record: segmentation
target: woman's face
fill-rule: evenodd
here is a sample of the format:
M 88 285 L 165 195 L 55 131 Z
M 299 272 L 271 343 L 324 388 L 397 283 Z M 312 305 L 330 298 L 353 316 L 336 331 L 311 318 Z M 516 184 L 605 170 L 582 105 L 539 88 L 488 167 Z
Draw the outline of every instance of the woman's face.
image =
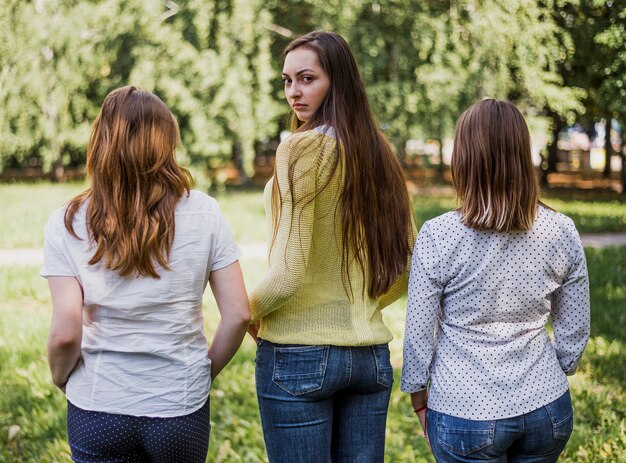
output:
M 300 47 L 291 51 L 286 55 L 282 74 L 286 99 L 300 121 L 305 122 L 310 119 L 325 99 L 330 87 L 330 79 L 319 63 L 317 53 L 307 47 Z

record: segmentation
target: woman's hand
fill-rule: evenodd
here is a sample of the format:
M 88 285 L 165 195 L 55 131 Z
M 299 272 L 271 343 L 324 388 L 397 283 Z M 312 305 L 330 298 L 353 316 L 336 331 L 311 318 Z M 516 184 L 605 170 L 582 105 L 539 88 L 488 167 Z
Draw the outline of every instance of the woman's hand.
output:
M 430 445 L 429 438 L 427 430 L 427 410 L 426 408 L 416 413 L 424 433 L 424 437 L 428 446 L 429 450 L 433 451 L 432 450 Z
M 425 439 L 428 446 L 431 451 L 432 451 L 429 440 L 427 429 L 427 403 L 428 395 L 426 390 L 411 393 L 411 402 L 414 410 L 419 420 L 421 426 L 423 430 Z
M 258 332 L 260 327 L 260 323 L 258 320 L 257 322 L 250 324 L 247 331 L 251 336 L 254 340 L 256 342 L 258 342 Z

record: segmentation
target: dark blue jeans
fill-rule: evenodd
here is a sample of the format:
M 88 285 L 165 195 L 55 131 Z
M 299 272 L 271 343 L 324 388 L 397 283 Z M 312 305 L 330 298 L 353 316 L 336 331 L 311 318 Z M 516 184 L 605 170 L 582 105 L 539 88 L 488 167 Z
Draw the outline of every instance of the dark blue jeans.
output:
M 256 385 L 264 437 L 270 463 L 323 463 L 327 462 L 340 463 L 349 462 L 368 463 L 383 462 L 386 419 L 393 378 L 393 373 L 387 345 L 355 347 L 287 345 L 278 345 L 260 339 L 258 346 L 256 361 Z
M 434 456 L 439 463 L 475 462 L 504 463 L 555 463 L 571 435 L 573 427 L 573 413 L 569 391 L 556 400 L 534 411 L 512 418 L 485 421 L 469 420 L 448 415 L 429 409 L 427 413 L 427 426 L 429 439 Z

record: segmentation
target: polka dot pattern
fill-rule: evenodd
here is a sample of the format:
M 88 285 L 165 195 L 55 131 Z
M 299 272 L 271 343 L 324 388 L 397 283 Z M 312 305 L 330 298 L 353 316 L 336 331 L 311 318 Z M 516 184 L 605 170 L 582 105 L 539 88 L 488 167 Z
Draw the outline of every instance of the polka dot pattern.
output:
M 80 463 L 110 463 L 141 462 L 164 463 L 180 462 L 191 463 L 205 463 L 207 454 L 210 428 L 210 407 L 208 399 L 205 405 L 194 413 L 184 416 L 167 418 L 141 417 L 84 410 L 68 402 L 67 428 L 73 461 Z
M 557 399 L 569 388 L 566 375 L 574 372 L 589 336 L 590 319 L 588 278 L 584 250 L 573 222 L 562 214 L 540 207 L 533 229 L 525 232 L 476 231 L 462 224 L 458 212 L 450 212 L 425 223 L 420 231 L 412 259 L 404 345 L 404 359 L 401 389 L 407 393 L 429 388 L 428 406 L 439 412 L 474 420 L 502 419 L 530 412 Z M 554 337 L 549 336 L 545 327 L 551 317 Z

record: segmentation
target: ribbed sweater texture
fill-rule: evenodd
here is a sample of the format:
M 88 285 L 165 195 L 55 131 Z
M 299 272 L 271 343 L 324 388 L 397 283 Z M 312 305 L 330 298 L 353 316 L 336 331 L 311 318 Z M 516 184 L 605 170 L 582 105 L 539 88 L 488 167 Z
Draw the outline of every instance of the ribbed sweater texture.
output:
M 383 322 L 381 310 L 407 292 L 409 257 L 407 255 L 407 271 L 401 275 L 387 293 L 376 299 L 370 298 L 363 286 L 368 280 L 368 275 L 363 275 L 356 261 L 352 260 L 348 269 L 351 297 L 346 292 L 342 275 L 342 242 L 341 193 L 343 185 L 343 165 L 341 161 L 333 174 L 331 167 L 333 159 L 337 154 L 335 137 L 317 129 L 292 134 L 278 146 L 276 155 L 275 174 L 281 195 L 280 220 L 275 231 L 271 203 L 273 178 L 268 183 L 263 194 L 270 240 L 275 236 L 269 257 L 269 270 L 250 296 L 250 307 L 253 320 L 260 320 L 259 337 L 275 343 L 315 345 L 359 346 L 388 343 L 393 336 Z M 293 195 L 290 190 L 288 176 L 290 168 L 293 173 Z

